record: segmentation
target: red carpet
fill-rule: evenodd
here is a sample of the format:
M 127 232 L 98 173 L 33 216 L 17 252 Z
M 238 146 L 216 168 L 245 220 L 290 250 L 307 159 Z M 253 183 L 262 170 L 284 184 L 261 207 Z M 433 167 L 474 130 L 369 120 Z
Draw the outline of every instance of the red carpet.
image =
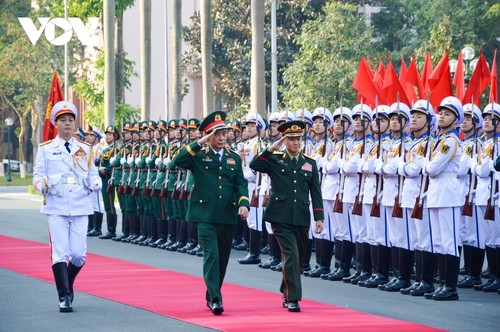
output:
M 205 288 L 202 278 L 93 254 L 88 254 L 87 264 L 76 281 L 75 290 L 147 310 L 163 315 L 202 326 L 227 331 L 250 331 L 310 329 L 314 331 L 348 330 L 352 332 L 363 331 L 439 331 L 423 325 L 373 315 L 307 300 L 301 301 L 302 313 L 290 313 L 280 305 L 280 294 L 225 283 L 223 287 L 225 311 L 222 316 L 213 316 L 204 303 Z M 48 246 L 41 243 L 17 239 L 0 235 L 0 266 L 18 273 L 53 283 Z

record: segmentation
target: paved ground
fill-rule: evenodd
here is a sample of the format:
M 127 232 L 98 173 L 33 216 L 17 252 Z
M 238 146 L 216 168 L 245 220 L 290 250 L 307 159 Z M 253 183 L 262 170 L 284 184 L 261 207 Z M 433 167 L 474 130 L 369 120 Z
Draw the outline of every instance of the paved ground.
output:
M 55 287 L 51 284 L 37 280 L 0 268 L 0 293 L 2 300 L 0 304 L 0 331 L 51 331 L 63 329 L 69 323 L 73 331 L 126 331 L 149 330 L 202 331 L 206 329 L 119 303 L 81 293 L 76 293 L 75 314 L 60 314 L 57 310 Z M 358 287 L 341 283 L 307 278 L 303 278 L 304 297 L 321 302 L 392 318 L 416 322 L 453 331 L 496 331 L 500 325 L 500 295 L 464 290 L 460 290 L 460 300 L 452 302 L 440 302 Z M 0 234 L 30 240 L 47 243 L 47 228 L 45 216 L 38 214 L 42 197 L 13 191 L 5 192 L 0 187 Z M 88 244 L 89 252 L 189 274 L 201 277 L 201 259 L 193 256 L 97 239 L 89 237 Z M 260 269 L 256 266 L 244 266 L 237 263 L 238 258 L 243 257 L 245 253 L 233 251 L 231 257 L 226 280 L 232 283 L 277 292 L 280 281 L 280 273 Z

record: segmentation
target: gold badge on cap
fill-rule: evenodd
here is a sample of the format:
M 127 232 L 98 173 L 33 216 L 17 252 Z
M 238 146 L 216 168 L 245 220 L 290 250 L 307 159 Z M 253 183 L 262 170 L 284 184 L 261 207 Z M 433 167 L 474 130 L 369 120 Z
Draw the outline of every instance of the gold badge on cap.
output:
M 218 114 L 216 114 L 214 118 L 215 121 L 221 121 L 221 116 Z

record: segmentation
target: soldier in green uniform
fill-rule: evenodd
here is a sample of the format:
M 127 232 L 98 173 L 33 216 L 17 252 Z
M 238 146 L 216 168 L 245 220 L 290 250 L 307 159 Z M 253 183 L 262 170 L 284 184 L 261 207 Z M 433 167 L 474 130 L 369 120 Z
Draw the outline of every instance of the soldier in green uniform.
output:
M 139 156 L 140 152 L 139 122 L 134 122 L 131 129 L 132 139 L 132 145 L 130 153 L 127 157 L 124 166 L 124 171 L 128 170 L 127 174 L 128 174 L 125 185 L 126 203 L 128 211 L 130 226 L 130 236 L 122 240 L 122 242 L 130 243 L 130 242 L 135 240 L 139 237 L 140 229 L 140 220 L 137 203 L 135 198 L 132 194 L 133 188 L 135 184 L 137 176 L 137 170 L 134 166 L 134 159 Z
M 251 169 L 260 172 L 267 173 L 271 180 L 272 191 L 263 218 L 271 223 L 272 230 L 280 246 L 282 253 L 283 271 L 283 279 L 281 284 L 280 291 L 284 295 L 283 306 L 293 313 L 301 310 L 298 301 L 302 299 L 302 292 L 300 276 L 301 268 L 301 257 L 305 255 L 310 224 L 310 196 L 312 201 L 314 220 L 316 221 L 315 230 L 317 234 L 322 233 L 324 217 L 322 198 L 319 180 L 319 175 L 315 160 L 301 153 L 301 141 L 305 125 L 303 121 L 291 121 L 282 124 L 277 128 L 284 136 L 255 157 L 250 164 Z M 278 151 L 283 143 L 286 151 Z
M 117 216 L 116 210 L 114 205 L 115 193 L 114 178 L 117 176 L 116 171 L 111 162 L 111 157 L 116 159 L 117 151 L 116 140 L 120 140 L 120 135 L 117 129 L 113 126 L 108 126 L 105 131 L 105 140 L 108 145 L 103 151 L 100 162 L 99 172 L 103 185 L 101 190 L 103 199 L 104 207 L 106 213 L 107 233 L 98 237 L 101 239 L 111 239 L 116 236 Z
M 224 122 L 226 114 L 219 110 L 208 115 L 200 125 L 200 129 L 207 135 L 183 149 L 173 161 L 175 166 L 191 170 L 195 181 L 188 207 L 187 218 L 197 225 L 199 238 L 204 251 L 203 262 L 203 274 L 207 289 L 206 296 L 207 305 L 214 315 L 219 315 L 224 311 L 221 290 L 231 250 L 231 243 L 238 217 L 246 219 L 249 209 L 249 204 L 247 182 L 243 175 L 241 158 L 234 152 L 226 148 L 227 129 Z
M 114 178 L 114 185 L 117 189 L 116 191 L 121 212 L 122 212 L 122 234 L 111 239 L 118 242 L 130 236 L 130 220 L 129 213 L 127 208 L 125 192 L 124 188 L 126 180 L 127 172 L 124 165 L 127 157 L 130 153 L 132 149 L 131 134 L 131 126 L 130 122 L 124 122 L 122 128 L 123 145 L 120 148 L 116 156 L 111 158 L 110 162 L 115 171 Z
M 161 119 L 158 123 L 157 129 L 155 132 L 155 139 L 157 143 L 153 152 L 152 162 L 154 165 L 154 170 L 152 176 L 151 189 L 150 194 L 152 203 L 153 215 L 156 220 L 156 227 L 158 238 L 155 242 L 150 242 L 148 246 L 155 248 L 164 244 L 167 239 L 167 223 L 165 205 L 165 197 L 160 196 L 165 179 L 166 172 L 163 163 L 163 159 L 167 156 L 168 148 L 167 144 L 165 141 L 165 135 L 167 132 L 167 122 Z

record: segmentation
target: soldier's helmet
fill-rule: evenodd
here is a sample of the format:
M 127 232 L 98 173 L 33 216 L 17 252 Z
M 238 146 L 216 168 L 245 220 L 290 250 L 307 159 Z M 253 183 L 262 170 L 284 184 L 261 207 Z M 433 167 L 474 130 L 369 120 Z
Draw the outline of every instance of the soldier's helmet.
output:
M 245 121 L 245 124 L 251 123 L 255 123 L 259 128 L 260 126 L 260 130 L 264 130 L 266 129 L 266 125 L 263 118 L 258 114 L 256 113 L 249 113 Z
M 372 111 L 370 107 L 368 105 L 364 104 L 358 104 L 353 107 L 351 115 L 353 119 L 356 116 L 361 116 L 361 117 L 366 119 L 369 122 L 371 122 L 372 118 Z
M 434 110 L 431 104 L 426 101 L 428 100 L 422 99 L 421 100 L 417 100 L 413 105 L 413 106 L 410 110 L 410 114 L 412 114 L 416 112 L 421 113 L 427 116 L 431 126 L 434 126 L 436 122 L 436 115 Z
M 296 120 L 301 120 L 310 125 L 311 126 L 313 126 L 312 114 L 309 110 L 305 109 L 298 109 L 295 114 Z
M 482 128 L 483 122 L 482 112 L 480 108 L 474 104 L 470 103 L 463 105 L 464 115 L 470 115 L 475 122 L 476 124 L 476 128 Z
M 382 104 L 377 106 L 373 109 L 373 119 L 374 121 L 377 117 L 378 116 L 383 116 L 389 119 L 390 107 L 387 105 Z
M 69 114 L 73 115 L 74 119 L 76 120 L 78 113 L 76 106 L 70 102 L 66 101 L 60 101 L 53 106 L 51 111 L 50 118 L 51 123 L 54 125 L 58 117 L 64 114 Z
M 340 107 L 336 109 L 335 110 L 333 114 L 333 120 L 335 121 L 336 118 L 342 116 L 343 119 L 348 121 L 349 125 L 352 125 L 352 110 L 347 107 Z
M 110 125 L 105 129 L 105 133 L 112 133 L 115 141 L 120 139 L 120 134 L 118 130 L 115 126 Z
M 406 119 L 406 123 L 409 123 L 411 116 L 410 112 L 410 108 L 404 103 L 400 102 L 394 102 L 390 107 L 389 114 L 388 112 L 389 117 L 394 114 L 398 114 L 400 115 Z
M 331 112 L 325 107 L 318 107 L 313 111 L 312 116 L 312 120 L 314 121 L 315 119 L 320 117 L 324 119 L 324 121 L 327 121 L 327 128 L 331 128 L 333 125 L 333 117 Z
M 295 119 L 295 114 L 291 111 L 287 110 L 283 110 L 285 111 L 280 112 L 280 120 L 278 121 L 283 122 L 294 121 Z
M 444 109 L 447 109 L 451 111 L 456 115 L 457 119 L 457 124 L 459 125 L 463 122 L 464 114 L 462 103 L 461 104 L 460 100 L 455 97 L 451 96 L 444 98 L 441 103 L 438 107 L 439 112 Z

